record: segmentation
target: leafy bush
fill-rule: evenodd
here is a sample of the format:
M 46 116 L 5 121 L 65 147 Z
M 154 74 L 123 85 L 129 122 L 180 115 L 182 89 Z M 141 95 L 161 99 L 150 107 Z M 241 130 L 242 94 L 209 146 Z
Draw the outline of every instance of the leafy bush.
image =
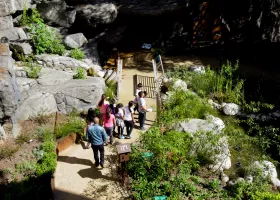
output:
M 75 114 L 70 114 L 69 117 L 68 121 L 60 125 L 59 124 L 58 130 L 56 134 L 56 139 L 61 138 L 73 133 L 76 133 L 80 135 L 83 135 L 84 128 L 85 124 L 84 119 L 83 121 L 80 117 Z
M 72 50 L 71 49 L 70 56 L 71 57 L 75 59 L 80 60 L 81 60 L 85 58 L 84 52 L 77 48 L 76 48 Z
M 117 92 L 117 83 L 109 83 L 105 86 L 107 86 L 104 93 L 110 102 L 110 100 L 116 98 Z
M 31 134 L 25 133 L 20 134 L 15 140 L 17 144 L 25 144 L 23 143 L 28 142 L 32 139 L 33 135 Z
M 32 24 L 30 34 L 34 44 L 36 50 L 36 54 L 48 53 L 53 54 L 63 55 L 65 52 L 65 47 L 62 42 L 61 36 L 52 28 L 42 23 Z
M 30 25 L 38 23 L 42 23 L 43 21 L 40 16 L 39 12 L 34 8 L 28 9 L 27 11 L 26 4 L 24 7 L 22 16 L 20 20 L 19 21 L 20 26 L 23 26 Z
M 35 170 L 36 172 L 37 163 L 35 162 L 23 162 L 16 165 L 16 170 L 20 173 L 24 174 L 25 175 L 29 175 L 34 174 Z
M 215 112 L 207 102 L 196 95 L 190 92 L 178 91 L 174 91 L 169 94 L 171 95 L 167 102 L 165 104 L 160 119 L 161 123 L 166 124 L 171 124 L 175 121 L 191 118 L 203 118 L 208 114 L 215 113 Z
M 178 67 L 172 72 L 167 72 L 168 76 L 172 76 L 174 78 L 179 78 L 187 81 L 187 83 L 191 85 L 191 87 L 196 93 L 202 97 L 207 97 L 215 100 L 219 102 L 231 102 L 239 104 L 243 104 L 244 100 L 243 88 L 244 80 L 238 79 L 237 74 L 236 74 L 239 67 L 238 60 L 234 66 L 228 61 L 226 64 L 222 65 L 221 69 L 218 73 L 208 67 L 206 68 L 205 73 L 201 73 L 191 72 L 186 68 L 182 68 Z
M 82 67 L 78 67 L 76 71 L 76 74 L 74 75 L 73 76 L 74 79 L 86 79 L 86 72 Z
M 20 60 L 24 62 L 24 70 L 27 74 L 28 79 L 29 78 L 32 78 L 37 79 L 39 76 L 42 69 L 42 66 L 40 66 L 36 63 L 35 63 L 34 59 L 34 55 L 32 55 L 32 54 L 27 57 L 26 57 L 22 54 L 18 54 L 16 50 L 15 49 L 15 53 Z

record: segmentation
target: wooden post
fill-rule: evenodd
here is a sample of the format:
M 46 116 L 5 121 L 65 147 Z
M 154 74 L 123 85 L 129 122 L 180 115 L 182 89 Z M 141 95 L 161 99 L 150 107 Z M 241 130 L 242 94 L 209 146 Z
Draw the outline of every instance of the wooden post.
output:
M 54 141 L 56 141 L 56 137 L 58 129 L 58 112 L 56 112 L 55 119 L 54 132 Z

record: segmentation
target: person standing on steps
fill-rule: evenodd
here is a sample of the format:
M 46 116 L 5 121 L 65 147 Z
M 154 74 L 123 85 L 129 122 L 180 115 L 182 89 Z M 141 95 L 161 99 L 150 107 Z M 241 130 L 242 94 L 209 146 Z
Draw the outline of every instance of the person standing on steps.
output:
M 142 83 L 138 83 L 136 89 L 135 97 L 134 104 L 135 102 L 134 113 L 135 111 L 139 112 L 138 109 L 138 102 L 139 98 L 138 94 L 141 90 L 142 92 Z
M 116 122 L 118 129 L 119 140 L 120 139 L 124 139 L 123 133 L 124 129 L 124 115 L 123 104 L 119 103 L 118 105 L 117 103 L 116 110 L 116 115 L 115 113 L 116 118 Z
M 134 127 L 134 121 L 133 108 L 132 110 L 133 105 L 133 101 L 130 101 L 126 107 L 124 109 L 124 123 L 126 127 L 127 136 L 124 138 L 129 139 L 131 139 L 131 136 L 130 136 Z
M 146 119 L 146 112 L 148 112 L 147 110 L 145 97 L 145 93 L 141 91 L 139 93 L 139 99 L 138 103 L 139 107 L 139 118 L 140 130 L 144 130 L 142 131 L 146 130 L 144 126 Z M 146 94 L 147 96 L 147 93 Z
M 111 99 L 109 106 L 111 109 L 112 113 L 111 114 L 115 115 L 116 105 L 116 101 L 113 97 L 113 99 Z M 115 133 L 115 125 L 113 128 L 113 136 Z
M 109 103 L 110 102 L 106 101 L 106 95 L 104 94 L 102 94 L 101 99 L 98 104 L 99 109 L 101 114 L 100 119 L 100 125 L 104 124 L 103 123 L 104 116 L 106 113 L 106 111 L 109 105 Z
M 115 116 L 112 114 L 110 113 L 112 112 L 110 107 L 108 107 L 106 113 L 103 117 L 104 125 L 105 130 L 107 134 L 110 138 L 110 144 L 113 144 L 113 127 L 117 125 L 116 124 Z M 106 145 L 108 144 L 106 140 Z
M 97 167 L 100 165 L 103 169 L 104 165 L 104 142 L 106 142 L 107 138 L 107 136 L 104 128 L 99 125 L 99 120 L 96 116 L 93 120 L 94 125 L 88 128 L 86 134 L 86 140 L 90 142 L 91 143 L 94 155 L 95 162 L 95 166 Z M 100 154 L 100 161 L 99 158 L 98 151 Z

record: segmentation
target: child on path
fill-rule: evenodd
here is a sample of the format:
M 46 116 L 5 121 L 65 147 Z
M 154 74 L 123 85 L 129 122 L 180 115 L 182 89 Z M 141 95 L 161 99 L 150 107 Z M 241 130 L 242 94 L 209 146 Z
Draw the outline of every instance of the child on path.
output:
M 134 113 L 137 109 L 138 112 L 138 103 L 139 95 L 138 95 L 141 90 L 142 92 L 142 83 L 138 83 L 137 87 L 136 88 L 135 98 L 134 101 L 135 106 L 134 109 Z
M 111 114 L 115 115 L 116 105 L 116 100 L 115 99 L 111 99 L 109 106 L 111 108 L 112 112 Z M 115 125 L 113 128 L 113 136 L 115 133 Z
M 116 124 L 115 116 L 112 114 L 111 113 L 111 108 L 108 107 L 106 111 L 106 113 L 103 117 L 104 125 L 105 130 L 107 134 L 110 138 L 110 144 L 113 144 L 113 128 Z M 107 141 L 106 144 L 108 144 Z
M 119 103 L 118 105 L 117 103 L 116 110 L 116 115 L 115 113 L 116 118 L 116 122 L 118 129 L 119 139 L 124 139 L 123 133 L 124 129 L 124 123 L 123 118 L 124 120 L 124 115 L 123 104 Z
M 124 138 L 129 139 L 131 138 L 131 136 L 130 136 L 134 127 L 134 123 L 133 108 L 132 110 L 133 105 L 133 101 L 130 101 L 126 107 L 124 109 L 124 123 L 126 127 L 127 134 L 128 135 Z

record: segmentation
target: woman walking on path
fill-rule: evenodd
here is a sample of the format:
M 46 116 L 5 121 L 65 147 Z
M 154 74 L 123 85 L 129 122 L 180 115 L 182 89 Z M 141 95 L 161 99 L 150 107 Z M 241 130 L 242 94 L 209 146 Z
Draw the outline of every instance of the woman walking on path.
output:
M 124 129 L 124 123 L 123 118 L 124 120 L 124 115 L 123 104 L 119 103 L 118 105 L 117 103 L 116 110 L 116 115 L 115 113 L 116 118 L 116 122 L 118 129 L 119 139 L 124 139 L 123 133 Z
M 134 113 L 135 111 L 139 112 L 138 109 L 138 102 L 139 96 L 138 95 L 141 90 L 142 92 L 142 83 L 138 83 L 136 89 L 134 102 L 135 106 L 134 109 Z
M 100 119 L 100 125 L 104 124 L 103 123 L 104 116 L 106 113 L 106 111 L 109 105 L 109 103 L 110 102 L 106 101 L 106 95 L 104 94 L 102 94 L 101 99 L 98 104 L 99 109 L 101 114 Z
M 132 137 L 130 136 L 134 127 L 134 119 L 133 110 L 132 106 L 133 108 L 133 103 L 135 102 L 131 101 L 127 104 L 129 105 L 125 107 L 124 110 L 125 114 L 124 112 L 124 123 L 126 127 L 127 134 L 128 135 L 124 138 L 129 139 Z
M 93 121 L 95 116 L 94 109 L 90 108 L 89 107 L 88 112 L 86 119 L 87 126 L 84 130 L 85 135 L 86 133 L 86 132 L 89 128 L 90 127 L 93 125 L 94 125 L 94 121 Z M 89 142 L 88 141 L 86 148 L 89 149 L 91 147 L 91 143 Z
M 106 111 L 106 113 L 103 117 L 104 123 L 104 127 L 107 134 L 110 138 L 110 144 L 113 144 L 113 128 L 116 124 L 115 116 L 112 114 L 111 113 L 111 108 L 108 107 Z M 107 142 L 106 143 L 107 145 Z

